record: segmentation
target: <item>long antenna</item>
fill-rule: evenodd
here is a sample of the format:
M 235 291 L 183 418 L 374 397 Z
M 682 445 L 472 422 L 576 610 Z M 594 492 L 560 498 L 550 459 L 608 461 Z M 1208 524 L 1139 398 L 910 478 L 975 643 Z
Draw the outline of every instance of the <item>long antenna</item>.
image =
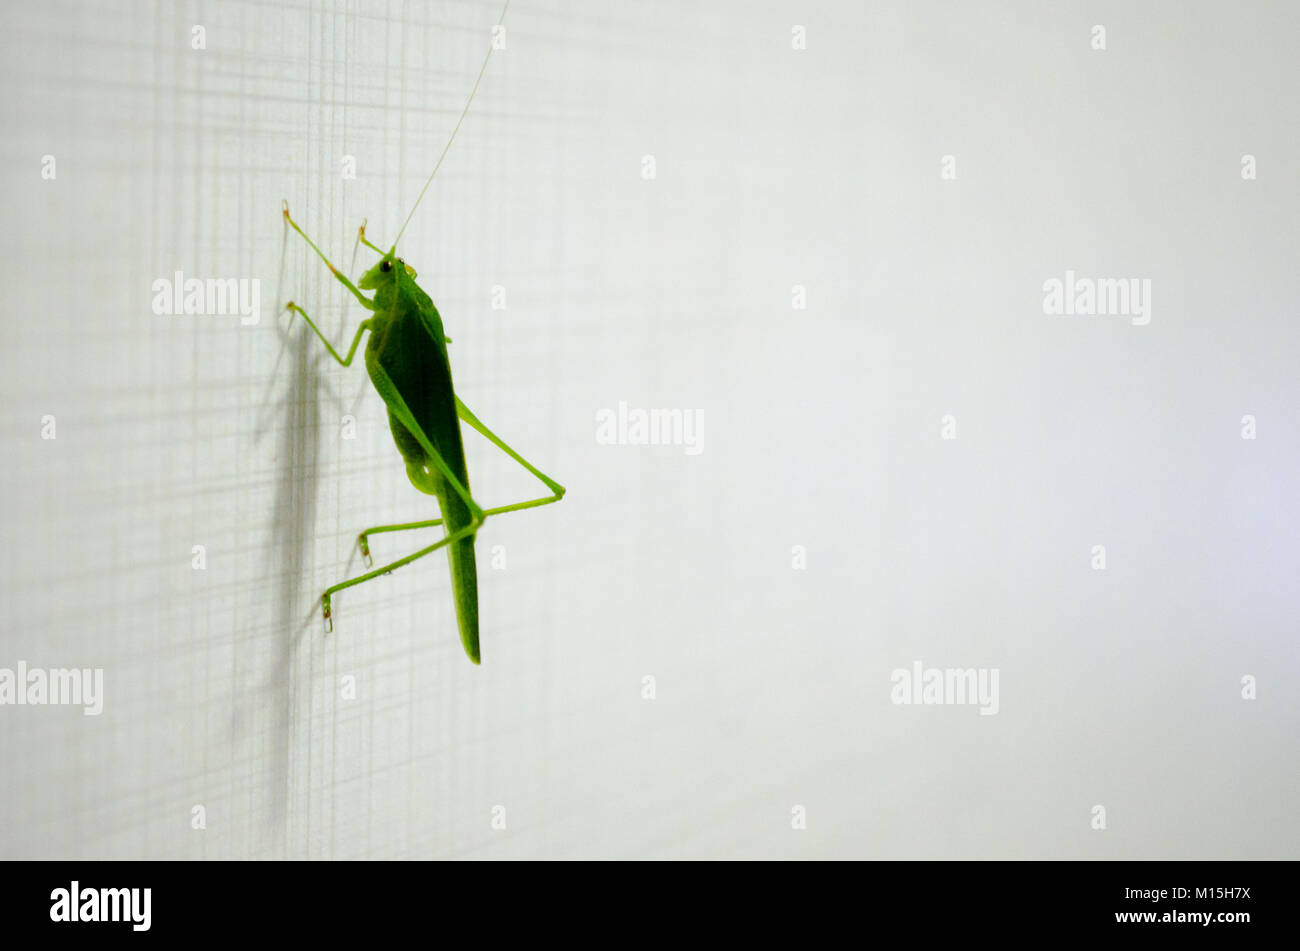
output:
M 488 51 L 465 106 L 433 170 L 422 188 L 416 201 L 393 242 L 394 249 L 412 218 L 439 169 L 449 150 L 466 116 L 484 75 L 493 50 L 490 44 Z M 503 22 L 511 0 L 506 1 L 496 25 L 500 26 Z

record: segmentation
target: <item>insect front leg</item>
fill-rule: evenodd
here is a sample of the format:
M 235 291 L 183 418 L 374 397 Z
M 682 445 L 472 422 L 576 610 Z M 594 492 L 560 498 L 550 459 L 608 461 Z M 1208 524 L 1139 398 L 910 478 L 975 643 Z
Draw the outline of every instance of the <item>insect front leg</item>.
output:
M 356 332 L 346 358 L 340 356 L 329 341 L 304 310 L 291 300 L 286 305 L 285 309 L 302 317 L 321 340 L 333 358 L 343 366 L 349 366 L 354 356 L 363 333 L 373 326 L 369 319 L 362 322 Z M 375 304 L 363 295 L 346 277 L 341 274 L 290 217 L 286 200 L 283 212 L 286 223 L 299 233 L 325 262 L 334 276 L 344 284 L 368 310 L 375 311 Z
M 381 255 L 386 254 L 383 250 L 372 243 L 366 238 L 366 232 L 367 220 L 363 220 L 358 232 L 358 241 Z
M 337 268 L 329 260 L 326 256 L 290 216 L 287 201 L 283 201 L 283 215 L 286 223 L 298 233 L 325 263 L 333 276 L 349 290 L 363 306 L 374 312 L 375 304 L 368 298 Z

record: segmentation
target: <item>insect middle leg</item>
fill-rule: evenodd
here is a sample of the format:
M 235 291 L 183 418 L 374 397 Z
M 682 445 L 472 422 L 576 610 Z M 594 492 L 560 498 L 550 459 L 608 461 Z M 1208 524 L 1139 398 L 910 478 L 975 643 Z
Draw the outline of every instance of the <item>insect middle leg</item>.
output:
M 372 321 L 368 319 L 364 321 L 359 325 L 346 357 L 340 357 L 329 341 L 303 309 L 295 303 L 291 301 L 286 304 L 286 309 L 301 316 L 324 344 L 331 356 L 344 367 L 350 366 L 363 334 L 372 327 Z

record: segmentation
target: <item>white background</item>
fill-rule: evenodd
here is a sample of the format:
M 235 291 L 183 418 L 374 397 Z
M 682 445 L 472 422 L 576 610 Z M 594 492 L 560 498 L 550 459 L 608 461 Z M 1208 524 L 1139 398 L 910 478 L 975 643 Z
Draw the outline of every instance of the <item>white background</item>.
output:
M 434 502 L 411 489 L 361 363 L 344 370 L 276 310 L 293 297 L 344 345 L 362 314 L 279 217 L 281 199 L 333 260 L 356 276 L 373 255 L 352 257 L 357 224 L 389 243 L 462 109 L 499 11 L 496 1 L 5 3 L 0 18 L 3 315 L 0 665 L 103 667 L 106 705 L 97 719 L 67 707 L 0 706 L 0 857 L 520 857 L 1297 858 L 1297 445 L 1298 8 L 1293 3 L 579 2 L 515 0 L 467 123 L 400 246 L 445 319 L 458 391 L 484 421 L 570 491 L 562 503 L 489 521 L 478 538 L 484 665 L 471 666 L 458 641 L 445 558 L 431 558 L 336 597 L 334 635 L 324 635 L 317 600 L 324 587 L 361 571 L 354 535 L 372 524 L 436 517 Z M 1152 281 L 1152 321 L 1043 315 L 1043 283 L 1066 273 Z M 924 665 L 1000 669 L 1000 711 L 892 705 L 890 671 Z M 153 314 L 151 282 L 179 270 L 189 277 L 259 279 L 262 320 Z M 703 451 L 597 444 L 596 413 L 618 405 L 701 410 Z M 468 437 L 473 490 L 485 506 L 526 498 L 536 484 L 479 438 Z M 377 559 L 417 547 L 392 534 L 374 540 Z M 1258 677 L 1258 700 L 1241 699 L 1244 675 Z M 791 49 L 793 25 L 806 26 L 807 50 Z

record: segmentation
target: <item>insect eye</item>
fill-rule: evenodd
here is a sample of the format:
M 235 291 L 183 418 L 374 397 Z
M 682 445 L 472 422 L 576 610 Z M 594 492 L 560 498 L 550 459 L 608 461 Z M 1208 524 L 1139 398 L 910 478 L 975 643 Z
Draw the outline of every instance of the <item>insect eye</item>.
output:
M 381 267 L 381 271 L 386 272 L 390 271 L 392 268 L 392 263 L 388 260 L 383 260 Z

